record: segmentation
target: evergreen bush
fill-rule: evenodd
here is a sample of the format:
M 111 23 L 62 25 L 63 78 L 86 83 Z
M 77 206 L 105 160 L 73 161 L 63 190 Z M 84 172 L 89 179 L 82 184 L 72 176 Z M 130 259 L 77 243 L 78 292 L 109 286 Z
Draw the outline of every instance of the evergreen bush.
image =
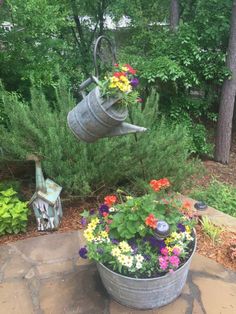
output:
M 128 187 L 141 193 L 143 189 L 143 182 L 153 178 L 168 177 L 171 181 L 175 189 L 179 190 L 187 181 L 196 168 L 196 162 L 189 160 L 191 140 L 184 126 L 180 125 L 173 125 L 158 116 L 158 96 L 152 95 L 148 100 L 144 109 L 139 108 L 140 104 L 130 109 L 130 121 L 134 123 L 148 128 L 147 133 L 114 138 L 103 139 L 93 144 L 89 144 L 77 141 L 68 128 L 66 120 L 68 112 L 75 104 L 67 85 L 62 78 L 59 86 L 55 87 L 56 101 L 53 105 L 49 103 L 41 90 L 35 88 L 31 89 L 31 102 L 27 103 L 21 100 L 18 94 L 6 92 L 2 87 L 0 95 L 4 111 L 9 121 L 7 127 L 1 127 L 1 145 L 6 155 L 15 158 L 25 159 L 28 154 L 32 153 L 43 157 L 43 168 L 46 175 L 52 178 L 66 190 L 70 193 L 77 193 L 85 195 L 103 188 L 108 189 L 113 189 L 119 185 Z

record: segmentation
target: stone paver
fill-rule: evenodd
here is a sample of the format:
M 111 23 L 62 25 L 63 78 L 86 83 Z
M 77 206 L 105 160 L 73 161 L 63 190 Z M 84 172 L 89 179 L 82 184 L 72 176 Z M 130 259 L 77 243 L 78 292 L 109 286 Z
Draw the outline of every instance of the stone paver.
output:
M 207 215 L 209 218 L 214 224 L 222 227 L 223 226 L 228 230 L 232 232 L 236 232 L 236 218 L 217 210 L 216 209 L 209 206 L 208 207 L 206 210 L 202 211 L 198 211 L 199 215 Z M 191 208 L 194 208 L 194 204 L 197 202 L 194 199 L 181 195 L 179 197 L 182 202 L 189 202 L 191 206 Z
M 173 303 L 158 309 L 142 311 L 128 308 L 117 303 L 108 296 L 101 282 L 94 263 L 78 258 L 78 249 L 84 245 L 84 240 L 80 232 L 70 232 L 47 235 L 41 237 L 28 239 L 6 245 L 0 246 L 0 314 L 109 314 L 226 314 L 236 313 L 236 273 L 225 269 L 217 263 L 195 253 L 192 263 L 187 282 L 180 297 L 176 299 Z
M 17 281 L 19 282 L 12 281 L 14 282 L 5 282 L 1 284 L 0 285 L 0 313 L 3 314 L 32 314 L 34 313 L 33 309 L 33 305 L 30 296 L 30 294 L 25 283 L 22 281 Z

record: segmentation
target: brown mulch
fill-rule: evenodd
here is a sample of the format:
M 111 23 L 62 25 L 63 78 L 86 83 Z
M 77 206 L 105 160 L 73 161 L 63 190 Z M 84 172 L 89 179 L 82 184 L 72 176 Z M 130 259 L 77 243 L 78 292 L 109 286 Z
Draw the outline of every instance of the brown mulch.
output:
M 233 251 L 236 247 L 236 233 L 233 232 L 223 231 L 220 236 L 219 241 L 214 244 L 212 240 L 203 232 L 200 225 L 196 225 L 197 237 L 197 251 L 198 253 L 207 257 L 221 264 L 226 268 L 236 271 L 236 255 L 233 257 Z
M 0 236 L 0 245 L 21 240 L 28 238 L 42 236 L 53 233 L 61 233 L 71 231 L 75 231 L 82 228 L 81 223 L 81 218 L 80 214 L 82 213 L 84 209 L 91 209 L 92 207 L 97 208 L 96 202 L 94 201 L 89 203 L 85 201 L 77 201 L 78 205 L 76 206 L 72 204 L 71 206 L 66 206 L 63 210 L 63 218 L 59 230 L 55 231 L 45 232 L 38 232 L 34 214 L 32 212 L 28 221 L 27 232 L 25 233 L 15 234 Z
M 233 185 L 236 186 L 236 134 L 235 132 L 233 139 L 230 156 L 229 163 L 228 165 L 224 165 L 219 163 L 212 160 L 207 160 L 203 162 L 204 165 L 207 171 L 207 177 L 209 178 L 213 177 L 220 181 L 224 183 L 228 183 Z

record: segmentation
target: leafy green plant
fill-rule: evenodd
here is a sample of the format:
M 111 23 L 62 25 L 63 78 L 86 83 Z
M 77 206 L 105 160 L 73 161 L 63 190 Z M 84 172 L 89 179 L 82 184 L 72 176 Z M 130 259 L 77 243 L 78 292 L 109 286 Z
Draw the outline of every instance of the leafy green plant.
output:
M 214 179 L 211 182 L 207 188 L 198 187 L 191 192 L 190 196 L 195 199 L 203 201 L 209 205 L 219 210 L 232 216 L 236 217 L 236 188 L 228 184 L 220 182 Z
M 26 230 L 27 223 L 28 217 L 28 211 L 27 204 L 26 202 L 22 202 L 16 197 L 16 193 L 12 188 L 8 188 L 10 189 L 0 191 L 0 235 L 3 235 L 9 233 L 14 233 L 16 234 L 20 232 L 25 232 Z
M 209 236 L 212 239 L 214 246 L 216 242 L 219 241 L 220 236 L 222 232 L 222 228 L 219 227 L 214 225 L 209 218 L 210 217 L 204 216 L 202 216 L 201 220 L 201 224 L 203 232 Z

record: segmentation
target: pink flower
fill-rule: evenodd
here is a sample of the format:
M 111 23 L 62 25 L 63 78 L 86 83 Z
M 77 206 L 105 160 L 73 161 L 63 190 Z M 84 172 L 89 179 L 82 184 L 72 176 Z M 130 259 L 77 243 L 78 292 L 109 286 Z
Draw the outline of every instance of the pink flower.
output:
M 170 262 L 172 266 L 177 268 L 179 265 L 180 260 L 179 260 L 178 256 L 174 256 L 176 255 L 169 257 L 169 262 Z
M 169 255 L 168 254 L 168 248 L 165 247 L 161 249 L 161 254 L 165 256 Z
M 178 247 L 174 247 L 172 252 L 173 252 L 174 255 L 179 256 L 181 252 L 181 249 Z
M 171 273 L 174 273 L 174 271 L 175 270 L 171 269 L 170 268 L 169 273 L 173 274 Z
M 159 261 L 160 267 L 162 270 L 166 270 L 168 266 L 168 256 L 163 256 L 165 257 L 160 256 L 162 257 L 159 257 Z

